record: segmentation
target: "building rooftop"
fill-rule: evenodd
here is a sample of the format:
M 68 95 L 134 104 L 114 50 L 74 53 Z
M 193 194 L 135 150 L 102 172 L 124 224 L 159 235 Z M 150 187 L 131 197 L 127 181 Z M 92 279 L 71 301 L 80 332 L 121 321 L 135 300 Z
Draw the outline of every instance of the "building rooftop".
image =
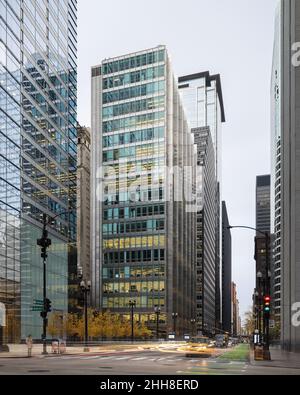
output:
M 221 108 L 221 113 L 222 123 L 226 122 L 225 111 L 223 97 L 222 89 L 221 80 L 220 74 L 212 75 L 211 76 L 209 71 L 204 71 L 206 72 L 202 72 L 188 75 L 180 77 L 179 78 L 178 80 L 180 84 L 193 80 L 205 78 L 206 80 L 206 87 L 210 87 L 212 81 L 216 81 L 216 85 L 219 99 Z M 181 86 L 184 87 L 188 87 L 185 85 Z

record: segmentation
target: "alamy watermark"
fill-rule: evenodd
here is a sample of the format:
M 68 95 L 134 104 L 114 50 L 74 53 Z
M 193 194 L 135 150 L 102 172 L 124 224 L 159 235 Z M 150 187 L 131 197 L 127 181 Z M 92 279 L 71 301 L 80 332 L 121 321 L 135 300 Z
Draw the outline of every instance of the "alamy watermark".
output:
M 300 302 L 299 302 L 292 304 L 292 326 L 296 327 L 296 328 L 300 327 Z
M 295 67 L 299 67 L 300 65 L 300 42 L 295 42 L 294 44 L 293 42 L 291 49 L 293 54 L 292 55 L 292 65 Z
M 172 167 L 151 165 L 146 164 L 142 165 L 134 163 L 129 160 L 125 160 L 115 165 L 112 164 L 99 167 L 96 176 L 97 180 L 96 195 L 97 201 L 102 202 L 120 203 L 127 202 L 131 203 L 148 202 L 179 202 L 184 203 L 185 211 L 191 213 L 196 213 L 202 210 L 203 206 L 203 166 L 176 166 Z

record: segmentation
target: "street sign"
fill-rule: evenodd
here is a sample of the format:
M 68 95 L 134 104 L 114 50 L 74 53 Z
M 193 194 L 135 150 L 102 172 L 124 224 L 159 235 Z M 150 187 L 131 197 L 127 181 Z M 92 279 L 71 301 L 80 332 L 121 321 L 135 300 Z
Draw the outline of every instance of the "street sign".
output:
M 168 339 L 171 340 L 175 340 L 176 338 L 176 334 L 174 333 L 169 333 L 168 335 Z
M 35 311 L 39 312 L 43 311 L 43 306 L 31 306 L 31 311 Z
M 44 303 L 44 301 L 42 300 L 34 300 L 34 304 L 37 305 L 43 305 Z

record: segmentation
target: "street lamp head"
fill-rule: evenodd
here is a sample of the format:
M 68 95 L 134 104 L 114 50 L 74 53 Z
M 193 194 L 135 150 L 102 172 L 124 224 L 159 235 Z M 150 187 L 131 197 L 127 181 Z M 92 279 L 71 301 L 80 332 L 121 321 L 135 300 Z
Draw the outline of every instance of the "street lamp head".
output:
M 87 283 L 87 287 L 90 291 L 91 287 L 91 283 L 90 279 Z
M 178 316 L 178 313 L 172 313 L 172 317 L 175 318 L 179 317 Z
M 262 278 L 263 276 L 261 272 L 257 272 L 257 278 Z

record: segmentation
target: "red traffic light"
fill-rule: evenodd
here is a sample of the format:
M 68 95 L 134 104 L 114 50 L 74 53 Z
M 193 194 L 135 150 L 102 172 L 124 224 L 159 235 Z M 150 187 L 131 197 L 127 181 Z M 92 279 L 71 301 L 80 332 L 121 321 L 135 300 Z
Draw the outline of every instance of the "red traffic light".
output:
M 264 299 L 265 302 L 270 302 L 271 300 L 270 296 L 265 296 Z

